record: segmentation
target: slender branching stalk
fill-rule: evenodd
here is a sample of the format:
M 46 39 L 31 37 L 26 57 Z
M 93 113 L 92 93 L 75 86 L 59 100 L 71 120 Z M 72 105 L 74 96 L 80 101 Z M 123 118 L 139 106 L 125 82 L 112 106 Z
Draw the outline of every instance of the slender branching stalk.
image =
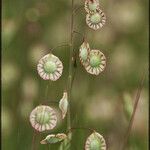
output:
M 71 0 L 71 18 L 70 33 L 70 48 L 69 63 L 69 68 L 68 77 L 67 88 L 68 98 L 69 106 L 68 104 L 67 120 L 67 126 L 68 136 L 67 140 L 64 140 L 64 141 L 60 146 L 59 150 L 70 150 L 71 148 L 71 140 L 72 136 L 71 132 L 70 128 L 71 130 L 71 116 L 70 112 L 71 100 L 71 94 L 73 81 L 75 72 L 74 67 L 76 66 L 75 64 L 76 60 L 75 62 L 76 57 L 75 59 L 75 54 L 73 48 L 73 43 L 74 27 L 74 0 Z
M 90 128 L 82 127 L 74 127 L 70 128 L 67 132 L 72 132 L 74 130 L 87 130 L 91 132 L 94 132 L 95 130 Z
M 82 36 L 83 40 L 85 38 L 83 34 L 77 31 L 73 31 L 73 33 L 75 33 L 81 36 Z
M 74 29 L 74 0 L 71 0 L 71 18 L 70 33 L 70 47 L 69 62 L 69 68 L 68 77 L 67 88 L 68 98 L 69 106 L 68 104 L 67 120 L 67 131 L 70 131 L 68 132 L 68 136 L 67 140 L 64 140 L 60 146 L 59 150 L 70 150 L 71 148 L 71 141 L 72 135 L 70 130 L 71 128 L 71 116 L 70 112 L 71 100 L 71 95 L 73 80 L 75 71 L 74 70 L 75 62 L 74 64 L 76 57 L 75 59 L 75 54 L 73 48 L 73 37 L 74 33 L 73 35 L 74 31 L 73 33 Z
M 35 142 L 36 134 L 34 130 L 33 132 L 32 141 L 31 150 L 35 150 Z
M 56 48 L 63 47 L 71 46 L 68 44 L 61 44 L 63 45 L 59 45 L 55 47 L 50 50 L 51 51 L 55 50 Z
M 84 8 L 84 5 L 82 5 L 78 6 L 78 7 L 74 9 L 74 13 L 75 13 L 81 9 Z
M 137 109 L 138 103 L 140 99 L 141 92 L 144 85 L 144 82 L 146 74 L 145 72 L 143 75 L 138 89 L 137 92 L 135 99 L 134 107 L 131 117 L 127 130 L 125 135 L 121 149 L 121 150 L 125 150 L 125 149 L 127 145 L 127 144 L 130 134 L 133 124 L 134 118 L 135 118 L 135 114 Z
M 71 123 L 70 112 L 71 98 L 71 87 L 72 81 L 73 67 L 74 54 L 73 56 L 74 52 L 73 54 L 73 32 L 74 18 L 73 12 L 74 10 L 74 0 L 71 0 L 71 20 L 70 35 L 70 55 L 69 60 L 70 58 L 69 63 L 69 67 L 68 82 L 68 95 L 69 105 L 68 109 L 67 122 L 67 129 L 69 130 L 71 127 Z

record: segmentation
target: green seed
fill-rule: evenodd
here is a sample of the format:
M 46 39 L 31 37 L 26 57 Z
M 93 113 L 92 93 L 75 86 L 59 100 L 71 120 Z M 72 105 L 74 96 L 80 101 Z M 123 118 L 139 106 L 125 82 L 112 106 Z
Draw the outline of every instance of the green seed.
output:
M 91 16 L 91 22 L 95 23 L 99 23 L 101 20 L 101 18 L 100 14 L 96 13 L 92 15 Z
M 52 138 L 47 139 L 47 143 L 51 143 L 50 144 L 59 142 L 60 141 L 62 140 L 56 137 L 54 137 Z
M 51 61 L 47 61 L 44 65 L 44 70 L 48 73 L 54 73 L 56 71 L 57 67 L 55 63 Z
M 97 7 L 97 4 L 95 3 L 89 3 L 89 8 L 91 11 L 95 11 Z
M 99 139 L 93 139 L 90 144 L 90 150 L 101 150 L 101 146 L 100 141 L 97 140 Z
M 43 112 L 38 113 L 36 117 L 36 121 L 41 124 L 44 124 L 49 123 L 50 119 L 50 114 L 48 112 L 44 111 L 41 111 Z
M 101 61 L 99 56 L 96 56 L 94 55 L 90 57 L 90 65 L 93 67 L 98 67 L 100 65 Z
M 86 48 L 82 48 L 81 52 L 80 53 L 81 58 L 85 61 L 86 59 L 87 61 L 88 53 L 88 52 Z

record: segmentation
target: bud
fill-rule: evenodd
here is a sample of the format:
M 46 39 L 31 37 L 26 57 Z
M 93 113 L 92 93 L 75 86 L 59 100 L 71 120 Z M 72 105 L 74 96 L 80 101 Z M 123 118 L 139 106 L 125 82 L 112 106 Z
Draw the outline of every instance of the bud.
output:
M 85 0 L 85 5 L 84 6 L 85 10 L 87 13 L 91 13 L 96 12 L 99 8 L 99 0 Z
M 62 141 L 67 138 L 67 135 L 63 133 L 57 133 L 59 134 L 54 135 L 56 134 L 51 134 L 46 137 L 46 138 L 39 143 L 43 144 L 54 144 Z
M 85 145 L 85 150 L 106 150 L 106 144 L 104 139 L 103 136 L 98 133 L 94 131 L 87 139 Z
M 84 41 L 80 47 L 79 52 L 79 57 L 82 64 L 84 66 L 86 63 L 87 62 L 90 51 L 89 43 Z
M 98 30 L 98 29 L 103 27 L 105 25 L 106 21 L 106 17 L 102 10 L 99 9 L 99 11 L 92 14 L 87 14 L 86 17 L 86 23 L 90 28 L 94 30 Z
M 65 93 L 64 91 L 63 96 L 59 103 L 59 107 L 62 112 L 62 119 L 64 119 L 66 115 L 68 108 L 68 95 L 66 91 Z

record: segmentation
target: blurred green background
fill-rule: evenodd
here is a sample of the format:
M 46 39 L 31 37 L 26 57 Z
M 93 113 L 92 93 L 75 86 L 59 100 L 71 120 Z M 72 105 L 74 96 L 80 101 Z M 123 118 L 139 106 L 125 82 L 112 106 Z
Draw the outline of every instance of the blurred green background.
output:
M 33 134 L 34 131 L 29 122 L 29 115 L 33 108 L 45 101 L 60 101 L 67 81 L 69 57 L 69 47 L 61 47 L 54 50 L 53 54 L 59 57 L 64 64 L 64 71 L 62 76 L 57 82 L 50 82 L 42 80 L 37 73 L 36 67 L 39 59 L 49 52 L 47 50 L 69 41 L 70 31 L 70 0 L 61 0 L 3 0 L 2 3 L 2 150 L 31 150 Z M 87 127 L 94 128 L 104 136 L 108 146 L 108 150 L 118 150 L 119 145 L 122 141 L 128 125 L 129 119 L 129 115 L 124 108 L 124 101 L 130 101 L 133 106 L 136 93 L 142 74 L 148 67 L 148 0 L 112 0 L 110 1 L 100 0 L 101 6 L 107 16 L 107 23 L 101 30 L 95 31 L 91 30 L 85 23 L 85 17 L 86 13 L 83 9 L 77 12 L 75 16 L 75 30 L 82 33 L 86 31 L 86 36 L 91 48 L 96 49 L 100 49 L 107 56 L 107 66 L 104 72 L 96 77 L 88 74 L 80 64 L 78 58 L 76 72 L 72 91 L 71 108 L 71 118 L 73 127 Z M 148 72 L 141 95 L 132 130 L 128 144 L 127 150 L 148 150 Z M 72 142 L 71 150 L 83 150 L 85 139 L 89 135 L 89 131 L 83 131 L 79 130 L 74 132 Z M 35 146 L 37 150 L 46 150 L 48 147 L 44 145 L 40 145 L 39 141 L 45 137 L 48 133 L 63 132 L 66 130 L 66 120 L 63 121 L 59 120 L 58 126 L 52 131 L 45 133 L 36 135 Z M 76 34 L 74 37 L 74 48 L 77 52 L 82 42 L 82 37 Z M 84 4 L 84 0 L 75 0 L 75 8 Z M 48 100 L 45 96 L 46 85 L 49 85 Z M 53 145 L 48 149 L 57 150 L 59 145 Z M 56 105 L 51 106 L 56 107 Z

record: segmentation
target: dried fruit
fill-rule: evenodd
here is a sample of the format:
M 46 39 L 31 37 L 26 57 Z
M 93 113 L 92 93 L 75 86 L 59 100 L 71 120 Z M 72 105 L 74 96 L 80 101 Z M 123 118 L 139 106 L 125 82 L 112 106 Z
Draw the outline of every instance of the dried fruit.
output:
M 103 14 L 102 10 L 99 10 L 99 11 L 92 14 L 87 14 L 86 17 L 86 22 L 89 27 L 94 30 L 96 30 L 104 26 L 102 25 L 105 25 L 106 21 L 106 17 L 104 13 Z
M 64 119 L 66 115 L 68 108 L 68 95 L 66 91 L 65 93 L 64 91 L 63 96 L 59 103 L 59 107 L 62 112 L 62 118 Z
M 63 65 L 61 61 L 60 61 L 58 57 L 57 57 L 52 54 L 48 54 L 46 55 L 40 59 L 38 64 L 37 67 L 38 73 L 42 79 L 43 78 L 45 80 L 50 80 L 55 81 L 59 79 L 62 74 L 63 70 Z
M 56 134 L 51 134 L 47 136 L 46 137 L 46 138 L 39 143 L 43 144 L 52 144 L 60 142 L 67 138 L 67 135 L 63 133 L 57 133 L 59 134 L 54 135 Z
M 86 61 L 87 61 L 90 50 L 89 43 L 84 41 L 80 47 L 79 52 L 79 57 L 82 64 L 85 65 Z
M 97 132 L 94 131 L 87 139 L 85 145 L 85 150 L 106 150 L 106 144 L 104 139 L 102 135 L 101 135 Z
M 97 0 L 85 0 L 85 6 L 84 6 L 87 13 L 92 13 L 97 11 L 98 9 L 99 11 L 99 1 Z
M 97 50 L 91 50 L 89 56 L 88 64 L 87 62 L 85 68 L 88 73 L 95 75 L 99 75 L 105 68 L 106 64 L 106 60 L 105 56 L 101 51 Z
M 51 107 L 43 105 L 39 105 L 41 106 L 38 106 L 31 112 L 30 117 L 30 122 L 33 128 L 40 132 L 47 130 L 51 130 L 52 129 L 56 126 L 57 122 L 57 117 L 55 112 Z

